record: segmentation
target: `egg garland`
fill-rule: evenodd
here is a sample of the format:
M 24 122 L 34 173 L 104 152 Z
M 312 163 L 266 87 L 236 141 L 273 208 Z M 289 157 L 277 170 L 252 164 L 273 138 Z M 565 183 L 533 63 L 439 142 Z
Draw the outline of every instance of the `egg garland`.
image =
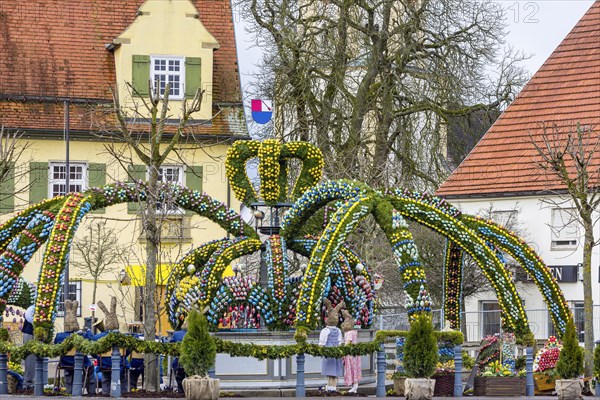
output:
M 297 319 L 297 325 L 312 327 L 316 326 L 316 318 L 318 311 L 315 306 L 322 297 L 324 292 L 324 280 L 328 273 L 328 267 L 345 239 L 362 219 L 371 211 L 372 198 L 367 196 L 360 196 L 347 202 L 338 209 L 327 226 L 313 251 L 305 276 L 300 295 Z
M 563 334 L 566 327 L 566 322 L 571 316 L 569 309 L 561 290 L 554 276 L 533 249 L 513 233 L 498 225 L 491 221 L 469 216 L 464 216 L 465 223 L 470 226 L 478 230 L 479 234 L 483 236 L 495 246 L 511 255 L 525 270 L 532 278 L 547 303 L 552 319 L 560 334 Z
M 269 264 L 275 266 L 269 280 L 267 293 L 254 293 L 254 301 L 263 306 L 261 320 L 285 328 L 295 322 L 299 328 L 310 326 L 318 319 L 318 306 L 323 294 L 351 299 L 348 303 L 363 325 L 371 320 L 373 303 L 372 274 L 348 248 L 344 241 L 360 220 L 371 212 L 388 237 L 406 290 L 411 297 L 416 312 L 427 299 L 425 274 L 419 262 L 417 249 L 408 230 L 407 219 L 423 224 L 446 236 L 458 250 L 448 256 L 444 284 L 447 297 L 446 314 L 450 320 L 459 321 L 461 274 L 459 260 L 465 252 L 475 259 L 497 294 L 506 327 L 525 336 L 529 331 L 521 300 L 503 264 L 503 252 L 511 254 L 533 278 L 547 301 L 554 323 L 561 332 L 570 316 L 565 300 L 553 277 L 536 254 L 520 239 L 510 232 L 477 218 L 465 215 L 442 199 L 427 193 L 399 189 L 376 191 L 359 182 L 338 181 L 319 183 L 324 163 L 320 151 L 310 144 L 299 142 L 282 144 L 275 140 L 260 141 L 239 141 L 230 147 L 226 164 L 228 177 L 235 193 L 241 200 L 258 199 L 245 174 L 245 162 L 254 157 L 259 158 L 260 194 L 269 203 L 287 200 L 287 159 L 302 160 L 302 170 L 291 191 L 291 199 L 296 201 L 284 216 L 280 238 L 272 238 Z M 62 286 L 64 262 L 68 257 L 73 236 L 82 217 L 91 210 L 119 203 L 145 200 L 147 191 L 144 181 L 112 184 L 59 198 L 51 199 L 30 207 L 0 226 L 0 310 L 14 290 L 23 267 L 39 247 L 49 239 L 39 277 L 36 325 L 46 328 L 56 315 L 57 290 Z M 215 301 L 215 293 L 222 294 L 221 273 L 231 260 L 260 246 L 257 233 L 226 205 L 204 194 L 170 183 L 160 183 L 160 200 L 174 200 L 177 205 L 214 221 L 235 238 L 229 241 L 220 241 L 187 256 L 176 265 L 167 285 L 167 305 L 170 323 L 181 323 L 189 306 Z M 293 282 L 287 277 L 285 247 L 297 239 L 296 235 L 306 220 L 329 205 L 335 210 L 326 214 L 327 228 L 313 243 L 300 244 L 313 255 L 302 279 Z M 238 304 L 237 314 L 248 311 L 247 304 Z M 235 286 L 226 287 L 235 298 Z M 36 219 L 41 211 L 46 220 Z
M 283 144 L 273 138 L 262 141 L 236 141 L 228 149 L 226 161 L 226 173 L 232 189 L 239 200 L 246 204 L 257 202 L 259 198 L 246 173 L 246 162 L 252 158 L 259 157 L 260 196 L 268 204 L 272 204 L 278 201 L 295 200 L 299 197 L 308 189 L 316 185 L 321 178 L 324 162 L 321 151 L 312 144 L 304 142 L 291 142 Z M 295 183 L 289 200 L 286 195 L 287 184 L 286 161 L 290 159 L 299 159 L 303 164 Z
M 266 240 L 265 253 L 266 261 L 269 266 L 267 271 L 268 287 L 269 293 L 273 303 L 273 310 L 279 319 L 283 319 L 283 315 L 285 311 L 286 295 L 285 281 L 288 276 L 288 268 L 287 249 L 285 240 L 278 235 L 272 235 Z
M 443 290 L 445 294 L 444 313 L 445 319 L 450 322 L 451 329 L 460 329 L 460 318 L 462 306 L 461 304 L 462 294 L 463 263 L 464 255 L 461 248 L 452 241 L 447 240 L 446 247 L 444 271 L 444 286 Z
M 498 301 L 505 312 L 507 327 L 523 337 L 529 336 L 530 330 L 522 302 L 511 279 L 503 265 L 496 255 L 485 243 L 482 239 L 458 220 L 451 214 L 444 213 L 443 209 L 434 208 L 430 205 L 431 201 L 423 201 L 417 200 L 418 196 L 409 197 L 400 195 L 396 196 L 388 196 L 389 200 L 400 213 L 407 217 L 433 229 L 456 243 L 468 253 L 477 263 L 481 268 L 482 272 L 490 282 L 496 293 Z M 463 218 L 460 214 L 455 215 Z
M 558 360 L 562 347 L 562 343 L 554 336 L 550 336 L 544 345 L 544 347 L 537 352 L 533 364 L 533 372 L 542 372 L 552 370 L 554 369 Z
M 416 298 L 413 298 L 410 294 L 406 293 L 406 298 L 405 307 L 411 321 L 415 318 L 417 314 L 424 312 L 428 313 L 431 312 L 432 303 L 431 298 L 427 290 L 421 285 L 419 292 Z

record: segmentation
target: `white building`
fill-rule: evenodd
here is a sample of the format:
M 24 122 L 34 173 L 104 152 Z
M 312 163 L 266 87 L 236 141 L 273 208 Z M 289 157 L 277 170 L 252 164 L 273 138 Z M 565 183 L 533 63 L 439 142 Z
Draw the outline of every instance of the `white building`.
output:
M 565 190 L 558 181 L 539 167 L 541 159 L 531 139 L 541 143 L 542 126 L 559 128 L 562 132 L 578 124 L 592 131 L 593 140 L 600 140 L 600 1 L 596 1 L 528 83 L 519 95 L 495 123 L 463 162 L 443 184 L 437 193 L 466 213 L 484 215 L 492 209 L 492 218 L 501 224 L 510 216 L 516 216 L 523 231 L 518 231 L 552 270 L 558 280 L 566 298 L 575 309 L 575 321 L 583 331 L 583 308 L 583 289 L 578 266 L 582 262 L 583 246 L 582 230 L 569 216 L 570 204 L 559 195 Z M 499 313 L 485 313 L 498 308 L 494 294 L 489 292 L 467 300 L 466 315 L 468 340 L 477 340 L 483 334 L 494 333 L 499 327 Z M 539 339 L 546 337 L 554 331 L 538 288 L 520 270 L 515 276 L 517 287 L 527 309 L 532 330 Z M 600 338 L 600 247 L 594 247 L 592 259 L 592 270 L 595 338 Z M 600 239 L 600 224 L 596 224 L 595 239 Z M 600 212 L 595 220 L 600 221 Z

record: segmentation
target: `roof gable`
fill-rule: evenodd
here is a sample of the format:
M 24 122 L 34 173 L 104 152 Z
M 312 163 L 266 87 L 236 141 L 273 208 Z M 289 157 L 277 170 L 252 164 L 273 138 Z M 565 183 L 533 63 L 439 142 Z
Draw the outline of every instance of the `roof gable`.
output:
M 115 83 L 113 55 L 105 47 L 126 30 L 134 22 L 143 0 L 96 0 L 92 2 L 64 0 L 38 0 L 34 1 L 0 1 L 0 83 L 0 94 L 111 99 L 108 86 Z M 241 101 L 232 13 L 229 0 L 195 0 L 193 4 L 198 11 L 200 20 L 220 45 L 214 56 L 214 94 L 217 101 Z
M 541 160 L 531 140 L 541 141 L 544 126 L 548 127 L 555 126 L 562 130 L 571 129 L 578 123 L 593 128 L 593 137 L 597 138 L 600 134 L 600 1 L 596 1 L 536 73 L 514 101 L 500 117 L 461 164 L 439 188 L 436 194 L 448 197 L 481 197 L 498 195 L 532 193 L 563 189 L 562 184 L 537 166 Z M 594 162 L 600 164 L 600 154 Z

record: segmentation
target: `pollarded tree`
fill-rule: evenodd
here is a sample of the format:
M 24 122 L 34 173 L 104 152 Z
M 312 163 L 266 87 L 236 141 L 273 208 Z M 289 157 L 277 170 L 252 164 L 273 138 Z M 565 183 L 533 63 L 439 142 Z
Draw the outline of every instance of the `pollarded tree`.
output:
M 554 193 L 559 200 L 555 201 L 550 198 L 546 201 L 560 208 L 570 205 L 574 208 L 566 225 L 575 224 L 582 228 L 584 237 L 582 268 L 583 276 L 584 322 L 585 376 L 593 376 L 594 332 L 593 322 L 592 263 L 592 252 L 598 241 L 594 234 L 594 227 L 599 221 L 596 213 L 600 206 L 600 168 L 598 164 L 597 154 L 600 149 L 600 137 L 594 127 L 577 124 L 563 127 L 555 125 L 543 127 L 542 132 L 538 135 L 531 134 L 531 140 L 541 158 L 538 166 L 548 173 L 550 188 L 550 193 Z
M 148 81 L 148 96 L 142 96 L 133 86 L 129 85 L 132 96 L 141 100 L 128 107 L 120 102 L 117 90 L 113 90 L 114 111 L 118 125 L 119 138 L 112 135 L 113 142 L 106 145 L 106 149 L 123 168 L 129 172 L 129 168 L 133 163 L 134 156 L 141 161 L 147 171 L 146 188 L 146 201 L 139 201 L 140 215 L 142 221 L 145 239 L 145 281 L 143 294 L 144 338 L 153 342 L 156 335 L 156 322 L 161 309 L 159 304 L 160 300 L 157 290 L 157 268 L 160 263 L 161 222 L 173 205 L 174 195 L 168 192 L 168 188 L 160 184 L 159 174 L 161 166 L 173 156 L 177 157 L 177 150 L 187 136 L 186 129 L 192 120 L 193 114 L 200 111 L 203 92 L 199 88 L 191 101 L 183 100 L 180 117 L 176 118 L 172 113 L 169 102 L 170 84 L 166 85 L 161 93 L 160 84 L 153 85 Z M 159 369 L 158 358 L 153 354 L 145 354 L 145 388 L 150 391 L 159 391 Z M 162 213 L 157 209 L 157 205 L 167 212 Z M 171 124 L 175 117 L 178 124 Z M 122 146 L 123 141 L 127 146 Z
M 326 158 L 326 177 L 359 179 L 373 187 L 404 186 L 417 189 L 434 188 L 447 174 L 447 124 L 457 117 L 503 107 L 511 101 L 525 80 L 523 70 L 515 65 L 523 56 L 502 51 L 505 29 L 502 6 L 493 2 L 464 2 L 457 0 L 384 0 L 380 1 L 308 0 L 293 2 L 282 0 L 239 0 L 251 16 L 252 30 L 259 46 L 266 49 L 256 93 L 275 100 L 275 134 L 289 140 L 298 139 L 317 144 Z

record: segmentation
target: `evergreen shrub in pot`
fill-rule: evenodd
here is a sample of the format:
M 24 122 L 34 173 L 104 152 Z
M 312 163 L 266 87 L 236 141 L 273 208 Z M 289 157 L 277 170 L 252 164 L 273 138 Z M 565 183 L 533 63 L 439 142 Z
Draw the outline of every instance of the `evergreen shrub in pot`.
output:
M 434 335 L 434 331 L 430 315 L 423 313 L 417 315 L 412 323 L 405 342 L 404 359 L 404 367 L 406 372 L 409 377 L 405 382 L 405 395 L 408 400 L 429 400 L 433 397 L 435 385 L 435 380 L 430 378 L 436 371 L 438 360 L 438 356 L 437 339 Z
M 180 349 L 180 362 L 188 376 L 182 381 L 186 399 L 191 400 L 216 400 L 219 396 L 220 384 L 218 379 L 208 378 L 208 369 L 215 363 L 216 355 L 216 346 L 214 341 L 209 332 L 207 320 L 202 314 L 195 310 L 188 315 L 188 330 L 182 341 Z
M 584 356 L 583 349 L 580 347 L 573 320 L 571 317 L 568 322 L 563 340 L 563 346 L 560 352 L 559 358 L 556 364 L 556 372 L 561 379 L 556 380 L 556 384 L 555 388 L 560 400 L 580 399 L 583 385 L 580 376 L 583 372 L 583 362 Z

